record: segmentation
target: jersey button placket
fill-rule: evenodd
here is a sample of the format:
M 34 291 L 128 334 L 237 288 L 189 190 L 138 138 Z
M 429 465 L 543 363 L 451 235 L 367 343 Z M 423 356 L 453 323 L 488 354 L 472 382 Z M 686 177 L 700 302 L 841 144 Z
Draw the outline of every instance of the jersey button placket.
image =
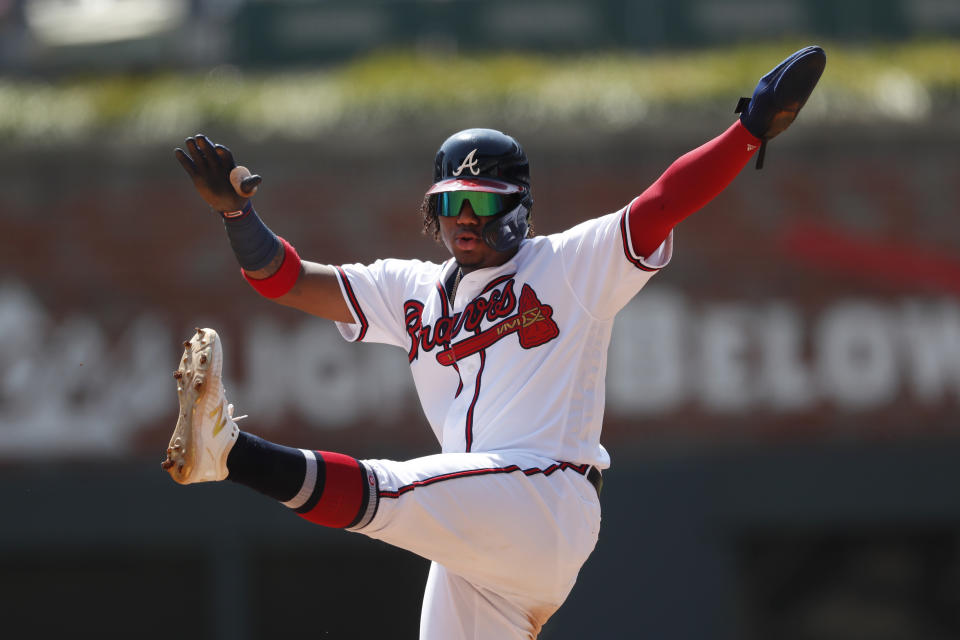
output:
M 457 364 L 463 378 L 464 386 L 464 390 L 473 387 L 473 377 L 475 376 L 478 367 L 477 362 L 480 357 L 475 354 L 458 361 Z
M 455 313 L 463 313 L 470 302 L 474 300 L 480 293 L 480 283 L 475 274 L 469 273 L 462 278 L 457 290 L 455 299 L 452 304 Z M 464 386 L 460 396 L 467 398 L 471 398 L 476 382 L 476 375 L 479 368 L 480 358 L 479 354 L 475 353 L 457 361 L 457 366 Z M 459 341 L 469 337 L 474 333 L 463 329 L 454 341 Z

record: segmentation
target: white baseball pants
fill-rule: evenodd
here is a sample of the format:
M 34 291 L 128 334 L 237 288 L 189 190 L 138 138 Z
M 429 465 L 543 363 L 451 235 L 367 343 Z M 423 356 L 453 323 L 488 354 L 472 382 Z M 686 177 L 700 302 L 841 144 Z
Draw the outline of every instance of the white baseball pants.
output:
M 578 572 L 596 544 L 600 523 L 600 507 L 597 492 L 586 478 L 587 466 L 562 463 L 525 452 L 439 454 L 407 461 L 363 460 L 376 475 L 378 503 L 372 520 L 357 531 L 432 560 L 421 616 L 420 640 L 535 639 L 541 627 L 563 602 L 575 583 Z

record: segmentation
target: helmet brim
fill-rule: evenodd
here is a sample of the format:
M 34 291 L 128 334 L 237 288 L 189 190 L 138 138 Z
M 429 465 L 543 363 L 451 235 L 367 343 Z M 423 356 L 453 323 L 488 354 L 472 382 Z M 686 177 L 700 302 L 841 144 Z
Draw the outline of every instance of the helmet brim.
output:
M 443 180 L 432 185 L 425 194 L 430 195 L 439 193 L 457 191 L 477 191 L 493 193 L 505 195 L 520 193 L 525 190 L 522 186 L 502 181 L 485 178 L 450 178 L 452 179 Z

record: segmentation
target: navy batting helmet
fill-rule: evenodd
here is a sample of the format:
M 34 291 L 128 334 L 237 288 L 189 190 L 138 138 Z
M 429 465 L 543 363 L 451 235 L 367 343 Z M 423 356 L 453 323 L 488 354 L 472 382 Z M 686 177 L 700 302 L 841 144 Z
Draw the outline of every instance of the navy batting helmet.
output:
M 519 197 L 519 202 L 515 207 L 493 219 L 485 225 L 482 234 L 485 242 L 494 249 L 506 252 L 517 248 L 529 230 L 529 217 L 533 202 L 530 189 L 529 164 L 523 149 L 513 137 L 492 129 L 476 128 L 461 131 L 448 138 L 441 146 L 436 155 L 434 170 L 434 183 L 427 192 L 427 196 L 444 192 L 465 190 L 489 192 L 507 196 L 515 195 Z

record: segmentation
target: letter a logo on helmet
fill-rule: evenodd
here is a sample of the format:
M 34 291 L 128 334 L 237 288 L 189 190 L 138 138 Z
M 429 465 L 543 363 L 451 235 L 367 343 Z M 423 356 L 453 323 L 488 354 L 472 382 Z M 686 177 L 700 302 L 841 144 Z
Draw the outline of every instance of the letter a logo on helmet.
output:
M 458 168 L 452 172 L 452 176 L 460 176 L 465 168 L 469 168 L 471 173 L 474 175 L 479 175 L 480 171 L 478 167 L 478 162 L 475 155 L 479 149 L 474 148 L 464 159 Z

